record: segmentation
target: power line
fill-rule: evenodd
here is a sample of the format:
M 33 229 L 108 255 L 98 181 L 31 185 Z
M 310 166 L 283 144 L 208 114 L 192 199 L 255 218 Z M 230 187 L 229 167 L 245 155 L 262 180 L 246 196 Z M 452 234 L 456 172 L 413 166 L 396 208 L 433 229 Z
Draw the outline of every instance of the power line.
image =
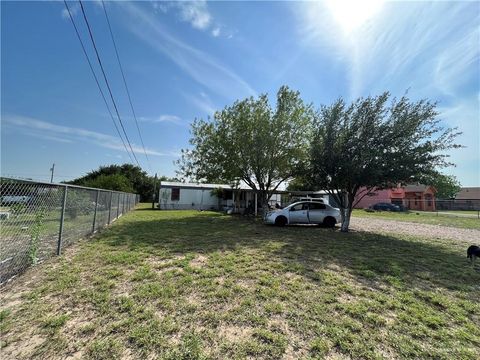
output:
M 148 156 L 145 148 L 143 139 L 138 122 L 131 98 L 129 89 L 128 88 L 122 65 L 120 59 L 118 51 L 111 26 L 104 1 L 102 0 L 102 4 L 104 12 L 113 44 L 115 50 L 116 56 L 120 70 L 122 75 L 123 81 L 128 98 L 137 129 L 144 153 L 150 170 L 152 170 Z
M 131 161 L 133 162 L 133 159 L 131 155 L 126 146 L 126 143 L 121 135 L 120 131 L 111 111 L 102 89 L 91 62 L 79 32 L 67 3 L 66 0 L 64 0 L 64 3 L 68 12 L 71 21 L 75 30 L 76 34 L 86 58 L 90 69 L 92 73 L 103 100 L 110 116 L 117 132 L 128 155 Z
M 96 54 L 97 60 L 99 63 L 105 82 L 118 118 L 124 134 L 133 156 L 138 166 L 141 167 L 135 154 L 132 147 L 126 131 L 120 116 L 116 103 L 114 98 L 105 72 L 103 66 L 92 32 L 91 28 L 89 23 L 81 0 L 79 0 L 80 5 L 84 20 L 87 26 L 90 37 Z

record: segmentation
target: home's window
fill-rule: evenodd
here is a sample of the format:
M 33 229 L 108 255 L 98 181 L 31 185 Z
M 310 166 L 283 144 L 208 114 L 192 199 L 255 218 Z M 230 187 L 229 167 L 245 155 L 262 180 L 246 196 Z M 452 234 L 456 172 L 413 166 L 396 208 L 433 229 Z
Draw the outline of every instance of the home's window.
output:
M 180 188 L 172 188 L 171 193 L 171 201 L 179 201 L 180 197 Z

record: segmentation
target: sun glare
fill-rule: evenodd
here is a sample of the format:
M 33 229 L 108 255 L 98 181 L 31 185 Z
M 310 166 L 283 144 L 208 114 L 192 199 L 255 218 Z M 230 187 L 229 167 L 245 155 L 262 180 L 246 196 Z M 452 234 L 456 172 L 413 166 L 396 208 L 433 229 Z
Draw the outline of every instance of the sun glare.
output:
M 328 0 L 327 5 L 333 16 L 345 33 L 349 33 L 359 27 L 368 20 L 376 15 L 384 2 L 381 0 Z

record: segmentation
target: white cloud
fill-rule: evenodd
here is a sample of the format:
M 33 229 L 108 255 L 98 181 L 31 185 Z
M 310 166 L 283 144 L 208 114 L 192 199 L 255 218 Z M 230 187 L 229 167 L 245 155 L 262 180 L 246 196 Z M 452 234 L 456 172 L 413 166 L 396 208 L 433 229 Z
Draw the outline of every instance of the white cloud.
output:
M 73 17 L 77 14 L 80 9 L 80 7 L 78 4 L 74 3 L 68 2 L 68 5 L 71 13 Z M 69 13 L 67 9 L 67 8 L 64 7 L 61 12 L 61 17 L 64 19 L 69 19 Z
M 194 2 L 190 2 L 182 1 L 177 3 L 180 13 L 180 18 L 184 21 L 189 22 L 194 28 L 204 30 L 208 28 L 212 20 L 212 16 L 208 10 L 206 1 L 199 0 Z
M 153 9 L 156 14 L 159 11 L 163 12 L 161 13 L 166 13 L 168 10 L 168 3 L 164 3 L 157 1 L 152 1 L 151 4 Z
M 215 21 L 213 16 L 208 8 L 208 3 L 204 0 L 200 0 L 196 1 L 175 1 L 171 2 L 161 1 L 152 1 L 151 4 L 154 13 L 161 12 L 165 14 L 170 11 L 181 21 L 189 23 L 194 28 L 203 31 L 209 30 L 209 33 L 214 37 L 218 37 L 222 35 L 226 38 L 229 39 L 233 37 L 233 32 L 224 29 L 224 26 Z
M 199 96 L 186 93 L 183 93 L 183 95 L 187 101 L 188 101 L 194 105 L 199 109 L 209 116 L 213 116 L 216 111 L 221 110 L 215 106 L 208 95 L 203 92 L 199 92 Z
M 83 142 L 87 141 L 101 147 L 122 151 L 126 151 L 123 145 L 119 138 L 109 135 L 81 128 L 69 127 L 55 124 L 41 120 L 23 116 L 15 115 L 6 115 L 2 117 L 2 122 L 19 130 L 24 134 L 50 140 L 66 142 Z M 172 156 L 172 152 L 163 153 L 149 148 L 145 148 L 146 154 L 154 156 Z M 133 150 L 137 155 L 143 153 L 143 149 L 141 146 L 131 143 Z
M 143 122 L 159 123 L 168 122 L 176 124 L 182 124 L 182 120 L 179 116 L 167 114 L 165 114 L 155 117 L 139 117 L 139 120 Z
M 74 142 L 68 139 L 50 135 L 44 134 L 40 132 L 37 132 L 33 130 L 31 131 L 25 131 L 24 134 L 30 136 L 39 138 L 52 141 L 63 143 L 71 143 Z
M 156 18 L 155 16 L 133 3 L 122 2 L 118 3 L 127 10 L 132 20 L 129 27 L 132 32 L 158 52 L 168 57 L 179 67 L 194 80 L 217 94 L 230 100 L 252 95 L 256 95 L 255 90 L 244 80 L 232 70 L 228 68 L 209 54 L 194 47 L 184 42 L 167 31 Z
M 220 36 L 221 31 L 219 27 L 215 27 L 217 28 L 214 28 L 211 32 L 214 37 L 216 37 Z
M 465 34 L 456 42 L 445 48 L 435 59 L 436 65 L 434 74 L 435 84 L 441 91 L 448 95 L 455 96 L 455 94 L 463 84 L 463 80 L 468 80 L 468 73 L 479 66 L 480 46 L 479 48 L 480 38 L 480 29 L 477 27 L 470 32 Z

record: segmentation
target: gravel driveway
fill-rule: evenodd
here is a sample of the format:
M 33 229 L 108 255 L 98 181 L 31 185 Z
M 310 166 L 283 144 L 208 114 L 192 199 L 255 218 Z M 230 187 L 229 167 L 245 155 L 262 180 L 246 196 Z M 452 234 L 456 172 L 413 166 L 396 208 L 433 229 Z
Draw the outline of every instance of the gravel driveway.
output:
M 362 231 L 382 233 L 393 233 L 432 238 L 449 239 L 467 243 L 480 243 L 480 230 L 458 228 L 436 225 L 407 222 L 371 218 L 351 217 L 351 227 L 353 230 Z

